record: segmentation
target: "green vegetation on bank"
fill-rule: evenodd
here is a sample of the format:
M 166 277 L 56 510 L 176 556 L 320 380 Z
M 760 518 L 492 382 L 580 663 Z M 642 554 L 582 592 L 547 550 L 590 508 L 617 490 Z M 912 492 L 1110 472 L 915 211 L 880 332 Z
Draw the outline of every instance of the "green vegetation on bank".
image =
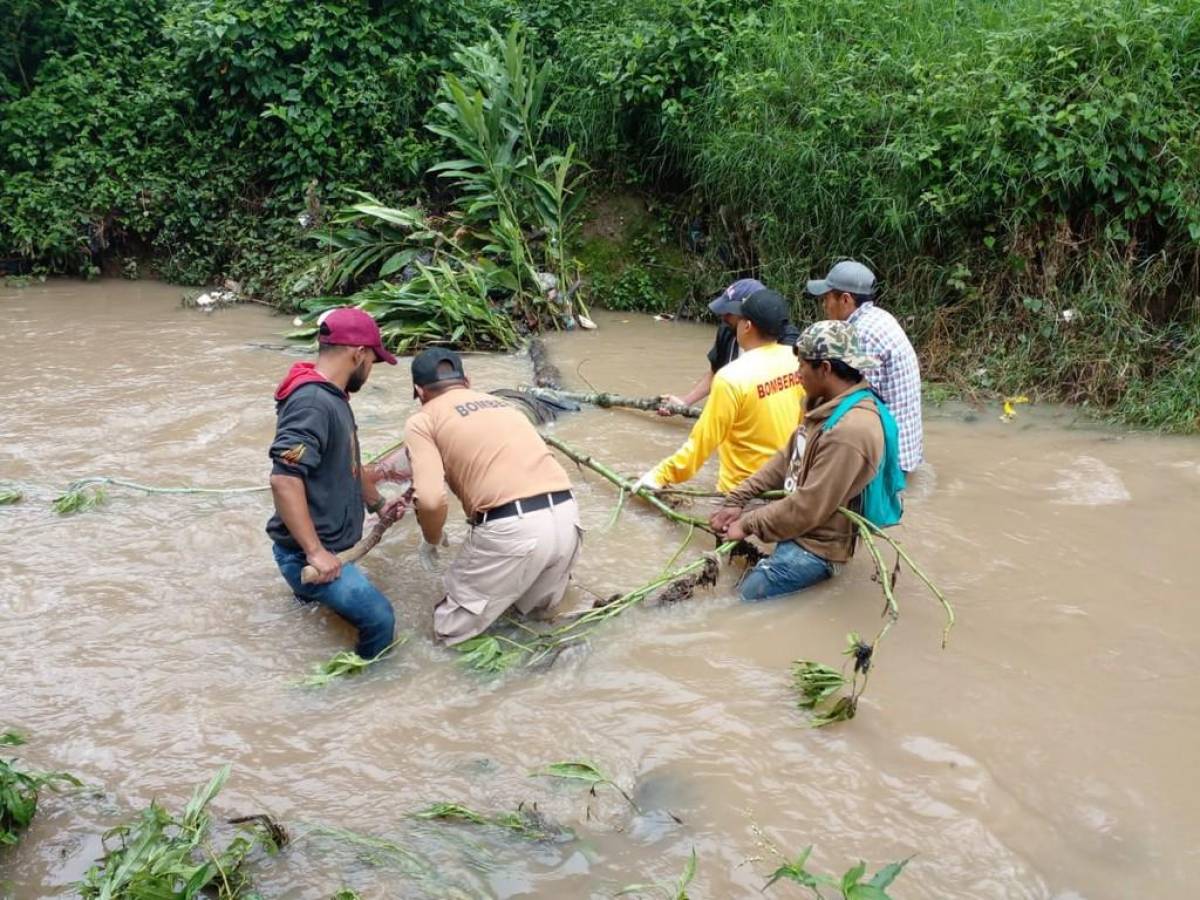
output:
M 497 237 L 490 259 L 521 277 L 544 265 L 566 285 L 582 266 L 596 303 L 674 312 L 680 289 L 702 296 L 733 275 L 753 272 L 798 299 L 804 278 L 849 254 L 870 262 L 882 276 L 885 302 L 904 318 L 931 375 L 971 390 L 1024 393 L 1093 404 L 1128 422 L 1181 431 L 1200 428 L 1200 90 L 1200 10 L 1189 0 L 904 0 L 833 0 L 818 5 L 803 0 L 464 0 L 448 3 L 347 0 L 297 6 L 277 0 L 99 0 L 86 6 L 42 0 L 0 0 L 0 265 L 81 274 L 143 258 L 165 278 L 192 283 L 234 278 L 248 291 L 296 303 L 320 292 L 297 282 L 321 248 L 296 219 L 314 204 L 341 208 L 364 190 L 389 208 L 462 213 L 452 224 Z M 428 170 L 438 162 L 468 158 L 452 131 L 464 108 L 447 91 L 446 71 L 472 88 L 486 58 L 466 49 L 515 22 L 522 26 L 531 58 L 548 66 L 543 111 L 499 182 L 484 170 L 449 179 Z M 531 249 L 530 232 L 546 229 L 535 208 L 481 214 L 481 193 L 524 184 L 530 152 L 540 165 L 572 145 L 596 172 L 593 194 L 609 176 L 670 203 L 662 222 L 619 229 L 615 252 L 588 229 L 572 244 L 563 233 Z M 467 297 L 483 295 L 519 321 L 538 294 L 494 285 L 461 285 L 457 268 L 417 292 L 428 299 L 445 280 Z

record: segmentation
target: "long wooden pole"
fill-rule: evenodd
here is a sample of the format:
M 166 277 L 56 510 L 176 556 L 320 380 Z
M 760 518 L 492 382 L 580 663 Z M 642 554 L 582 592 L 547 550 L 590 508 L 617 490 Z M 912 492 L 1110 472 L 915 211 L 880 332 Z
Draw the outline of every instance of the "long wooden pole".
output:
M 525 388 L 532 396 L 549 401 L 566 400 L 593 405 L 602 408 L 623 408 L 647 411 L 667 410 L 673 414 L 688 418 L 699 418 L 703 408 L 672 403 L 666 403 L 657 397 L 631 397 L 605 392 L 594 393 L 569 391 L 536 387 Z

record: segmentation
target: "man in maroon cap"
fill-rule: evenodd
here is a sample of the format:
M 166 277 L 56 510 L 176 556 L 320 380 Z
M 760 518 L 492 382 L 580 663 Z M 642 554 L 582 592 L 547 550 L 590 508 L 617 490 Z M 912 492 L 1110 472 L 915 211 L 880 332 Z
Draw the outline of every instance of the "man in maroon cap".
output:
M 365 509 L 392 521 L 404 513 L 403 497 L 387 503 L 362 468 L 355 421 L 348 398 L 365 384 L 376 360 L 394 365 L 397 359 L 383 347 L 379 328 L 369 314 L 357 308 L 336 308 L 319 319 L 319 354 L 316 363 L 295 363 L 276 390 L 277 428 L 269 453 L 273 465 L 270 481 L 276 511 L 266 526 L 278 567 L 298 599 L 323 603 L 358 629 L 357 653 L 367 660 L 376 656 L 394 641 L 394 612 L 390 601 L 352 564 L 342 565 L 336 554 L 353 546 L 362 537 Z M 301 583 L 301 572 L 306 564 L 315 568 L 318 578 L 311 584 Z

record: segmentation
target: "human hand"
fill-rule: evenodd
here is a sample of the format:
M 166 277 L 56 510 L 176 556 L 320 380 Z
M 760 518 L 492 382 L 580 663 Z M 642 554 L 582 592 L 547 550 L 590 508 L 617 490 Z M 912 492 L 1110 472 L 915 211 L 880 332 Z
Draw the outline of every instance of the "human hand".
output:
M 406 494 L 401 496 L 387 500 L 381 509 L 378 514 L 379 520 L 389 526 L 393 524 L 404 516 L 408 508 L 410 501 L 410 495 Z
M 342 567 L 342 562 L 337 556 L 321 546 L 319 549 L 310 554 L 306 554 L 307 563 L 316 570 L 316 576 L 311 583 L 318 584 L 330 583 L 339 577 Z
M 412 477 L 411 465 L 406 448 L 402 448 L 384 459 L 376 461 L 368 466 L 368 472 L 374 482 L 396 482 L 411 481 Z
M 669 394 L 659 396 L 660 406 L 657 411 L 658 415 L 666 417 L 675 415 L 675 412 L 668 408 L 668 404 L 672 404 L 680 406 L 687 406 L 686 402 L 679 396 Z
M 654 470 L 652 469 L 641 476 L 634 484 L 634 491 L 644 488 L 648 488 L 652 490 L 658 490 L 664 486 L 654 477 Z
M 710 517 L 710 525 L 717 534 L 724 534 L 730 526 L 737 522 L 742 514 L 742 509 L 737 507 L 722 507 L 714 512 Z
M 747 537 L 747 533 L 740 518 L 730 524 L 726 529 L 723 536 L 728 540 L 734 541 L 739 540 L 743 540 Z
M 423 538 L 418 550 L 418 555 L 420 563 L 427 572 L 438 573 L 439 551 L 438 546 L 449 547 L 448 537 L 443 533 L 438 543 L 431 543 Z

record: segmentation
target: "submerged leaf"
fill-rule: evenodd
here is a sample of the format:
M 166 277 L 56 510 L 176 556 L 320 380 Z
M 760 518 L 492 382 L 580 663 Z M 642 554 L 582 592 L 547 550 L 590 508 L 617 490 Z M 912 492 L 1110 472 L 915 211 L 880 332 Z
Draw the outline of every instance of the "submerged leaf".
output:
M 812 721 L 814 727 L 825 727 L 835 723 L 852 719 L 856 713 L 856 700 L 851 697 L 841 697 L 830 710 L 814 714 Z
M 106 501 L 106 493 L 101 487 L 86 486 L 71 486 L 53 501 L 53 508 L 59 515 L 66 515 L 90 510 L 100 506 Z
M 566 761 L 549 764 L 542 769 L 531 772 L 531 776 L 555 777 L 562 779 L 583 781 L 590 784 L 599 784 L 611 781 L 594 765 L 585 761 Z
M 845 679 L 840 671 L 816 662 L 805 660 L 797 660 L 793 665 L 793 680 L 795 688 L 799 694 L 798 704 L 801 708 L 812 709 L 822 701 L 842 688 L 845 684 Z
M 323 687 L 339 677 L 358 674 L 381 660 L 393 650 L 407 641 L 409 635 L 403 634 L 372 659 L 365 659 L 352 651 L 340 651 L 325 663 L 315 664 L 312 673 L 299 682 L 304 687 Z

